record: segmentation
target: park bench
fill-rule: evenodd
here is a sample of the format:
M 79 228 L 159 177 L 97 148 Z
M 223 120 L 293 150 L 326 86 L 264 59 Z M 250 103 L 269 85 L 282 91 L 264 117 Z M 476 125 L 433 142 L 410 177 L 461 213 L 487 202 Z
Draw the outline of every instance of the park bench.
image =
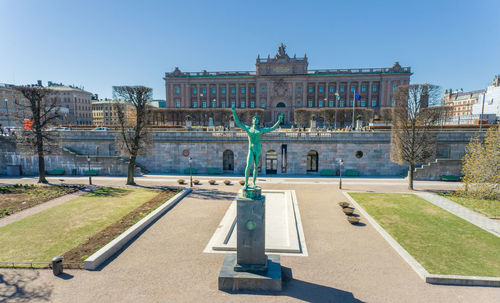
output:
M 54 170 L 50 170 L 46 171 L 46 175 L 63 175 L 65 174 L 65 170 L 60 169 L 56 169 Z

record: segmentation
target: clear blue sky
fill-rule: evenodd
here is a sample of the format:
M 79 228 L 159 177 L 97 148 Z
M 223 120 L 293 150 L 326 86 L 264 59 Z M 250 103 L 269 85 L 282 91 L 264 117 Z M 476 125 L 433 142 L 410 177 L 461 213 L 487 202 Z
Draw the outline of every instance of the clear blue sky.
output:
M 388 67 L 398 60 L 402 66 L 412 66 L 412 83 L 429 82 L 446 88 L 481 89 L 488 85 L 496 74 L 500 74 L 500 0 L 456 1 L 252 1 L 104 1 L 0 0 L 0 82 L 20 84 L 34 83 L 39 79 L 78 85 L 103 97 L 111 97 L 113 85 L 144 85 L 154 88 L 154 98 L 165 99 L 163 75 L 177 66 L 184 71 L 254 70 L 256 55 L 274 54 L 280 42 L 285 44 L 290 55 L 302 56 L 307 52 L 310 69 L 329 68 Z

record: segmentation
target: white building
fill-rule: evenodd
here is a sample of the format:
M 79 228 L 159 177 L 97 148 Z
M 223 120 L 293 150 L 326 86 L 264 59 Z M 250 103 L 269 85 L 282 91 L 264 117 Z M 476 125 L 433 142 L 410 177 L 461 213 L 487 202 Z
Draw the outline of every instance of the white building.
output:
M 487 115 L 496 115 L 497 122 L 500 118 L 500 75 L 496 75 L 491 85 L 487 87 L 486 92 L 479 96 L 477 103 L 472 106 L 472 115 L 478 115 L 482 114 Z

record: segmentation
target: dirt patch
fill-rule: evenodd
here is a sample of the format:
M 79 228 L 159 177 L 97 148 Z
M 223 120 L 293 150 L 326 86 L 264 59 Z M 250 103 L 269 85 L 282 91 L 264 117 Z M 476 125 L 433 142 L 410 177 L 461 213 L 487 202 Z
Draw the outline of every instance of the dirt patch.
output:
M 165 189 L 155 197 L 133 210 L 118 221 L 107 227 L 105 229 L 90 237 L 86 242 L 75 247 L 69 251 L 63 254 L 63 259 L 65 263 L 83 263 L 83 261 L 95 252 L 118 236 L 144 217 L 151 212 L 160 206 L 180 191 L 179 189 Z
M 5 186 L 0 187 L 0 218 L 10 215 L 35 206 L 65 195 L 75 192 L 84 188 L 84 186 L 78 185 L 28 185 L 17 184 L 13 185 Z

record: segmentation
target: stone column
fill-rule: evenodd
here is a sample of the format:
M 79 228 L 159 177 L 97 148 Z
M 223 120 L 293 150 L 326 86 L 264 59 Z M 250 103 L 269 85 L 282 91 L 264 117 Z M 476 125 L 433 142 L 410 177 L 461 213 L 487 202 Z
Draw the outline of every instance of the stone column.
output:
M 316 81 L 315 84 L 315 94 L 313 102 L 313 107 L 317 107 L 318 106 L 319 92 L 319 82 Z
M 373 83 L 370 79 L 368 86 L 368 106 L 366 107 L 372 107 L 372 85 Z
M 245 87 L 245 99 L 246 97 L 245 103 L 245 105 L 248 109 L 249 105 L 249 97 L 248 86 L 248 82 L 246 82 Z
M 226 83 L 226 92 L 224 97 L 225 97 L 226 106 L 229 107 L 231 107 L 229 95 L 229 83 Z
M 220 91 L 219 83 L 217 83 L 216 86 L 216 107 L 220 107 L 220 100 L 219 89 Z
M 348 107 L 350 106 L 350 97 L 351 89 L 350 85 L 351 87 L 351 83 L 349 80 L 346 85 L 347 86 L 346 89 L 346 95 L 345 106 Z
M 239 108 L 240 106 L 239 97 L 240 93 L 239 88 L 239 84 L 238 81 L 235 85 L 236 101 L 236 106 L 234 107 Z
M 196 99 L 199 107 L 200 105 L 200 85 L 198 82 L 197 87 L 197 92 Z

